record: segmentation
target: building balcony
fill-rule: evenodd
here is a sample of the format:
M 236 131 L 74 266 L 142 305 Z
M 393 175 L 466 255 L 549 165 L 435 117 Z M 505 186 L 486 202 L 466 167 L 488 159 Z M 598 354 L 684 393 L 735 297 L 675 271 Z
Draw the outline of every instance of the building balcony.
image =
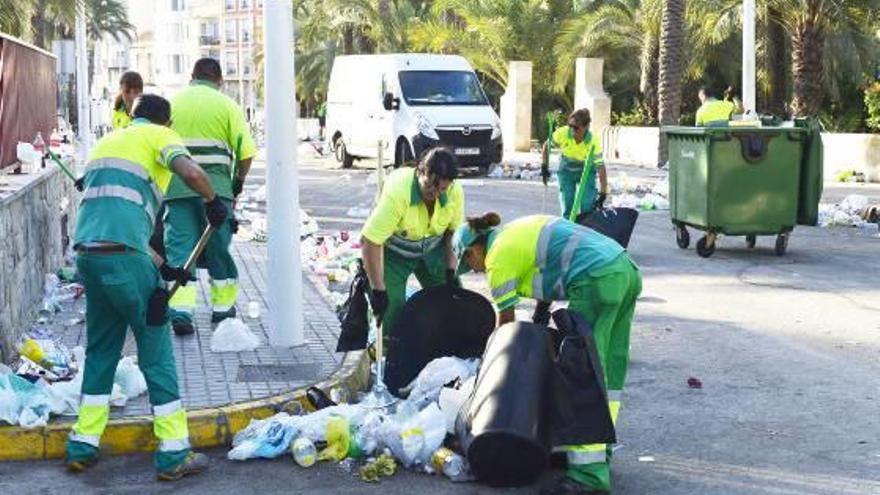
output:
M 204 35 L 200 35 L 199 40 L 200 46 L 211 46 L 220 45 L 221 41 L 220 36 Z

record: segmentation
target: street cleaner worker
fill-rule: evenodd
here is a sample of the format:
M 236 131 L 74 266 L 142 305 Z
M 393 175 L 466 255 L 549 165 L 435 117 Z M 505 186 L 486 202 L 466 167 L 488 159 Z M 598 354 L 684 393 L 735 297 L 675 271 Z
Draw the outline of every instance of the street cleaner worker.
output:
M 112 130 L 122 129 L 132 122 L 131 111 L 135 99 L 143 93 L 144 84 L 141 75 L 134 71 L 126 71 L 121 76 L 119 82 L 119 91 L 114 101 L 111 116 Z
M 701 107 L 696 111 L 695 125 L 712 127 L 727 126 L 735 110 L 735 104 L 731 101 L 717 99 L 717 95 L 714 90 L 708 87 L 701 87 L 698 93 L 698 97 L 701 102 Z
M 210 58 L 202 58 L 195 63 L 190 86 L 179 92 L 172 100 L 172 127 L 181 137 L 193 159 L 203 168 L 217 194 L 228 209 L 232 208 L 233 199 L 240 195 L 253 158 L 256 154 L 256 148 L 242 109 L 233 100 L 221 93 L 222 73 L 219 62 Z M 166 214 L 164 218 L 164 241 L 169 264 L 183 265 L 204 231 L 204 205 L 197 192 L 187 186 L 181 179 L 173 178 L 166 196 Z M 209 276 L 213 324 L 236 315 L 235 304 L 238 292 L 238 270 L 229 249 L 232 240 L 234 220 L 231 215 L 212 235 L 203 254 Z M 176 335 L 188 335 L 194 332 L 193 315 L 197 302 L 197 288 L 194 284 L 180 289 L 170 300 L 172 327 Z
M 464 220 L 464 193 L 461 185 L 454 180 L 458 177 L 458 166 L 454 155 L 448 149 L 434 148 L 426 153 L 415 168 L 401 168 L 388 175 L 378 203 L 367 220 L 362 232 L 362 257 L 371 288 L 370 304 L 378 321 L 392 333 L 395 320 L 405 304 L 407 278 L 414 273 L 423 288 L 458 283 L 454 273 L 458 262 L 452 251 L 451 235 Z
M 588 109 L 580 109 L 573 112 L 568 119 L 568 125 L 556 129 L 551 136 L 552 143 L 562 151 L 557 175 L 559 183 L 559 198 L 562 218 L 570 218 L 575 202 L 578 186 L 584 176 L 587 180 L 583 198 L 580 204 L 580 211 L 576 212 L 576 216 L 604 206 L 608 192 L 607 175 L 603 159 L 600 139 L 589 131 L 591 117 Z M 542 151 L 542 163 L 547 163 L 548 145 L 545 141 Z M 600 187 L 597 191 L 596 180 L 598 174 Z M 549 174 L 548 170 L 543 173 Z
M 115 374 L 129 327 L 133 331 L 138 351 L 138 364 L 145 377 L 153 412 L 153 430 L 159 442 L 155 460 L 159 480 L 175 480 L 204 470 L 209 462 L 205 455 L 193 453 L 190 446 L 186 412 L 182 407 L 167 315 L 168 292 L 163 281 L 187 282 L 190 276 L 181 268 L 164 265 L 158 270 L 148 254 L 148 243 L 154 224 L 154 217 L 173 173 L 199 193 L 209 224 L 218 225 L 226 220 L 227 209 L 220 197 L 215 194 L 206 175 L 190 157 L 179 136 L 167 127 L 170 120 L 170 104 L 158 95 L 143 95 L 133 102 L 133 123 L 102 138 L 91 152 L 84 177 L 84 188 L 75 235 L 76 262 L 87 296 L 86 318 L 87 346 L 78 417 L 67 440 L 65 460 L 68 469 L 78 472 L 92 466 L 98 460 L 100 439 L 109 419 L 109 402 Z
M 605 379 L 611 417 L 616 424 L 629 360 L 629 341 L 634 308 L 642 286 L 641 277 L 637 267 L 622 247 L 613 240 L 590 229 L 558 217 L 535 215 L 519 218 L 499 228 L 500 216 L 496 213 L 488 213 L 480 217 L 471 218 L 456 230 L 453 240 L 455 251 L 460 260 L 459 273 L 471 270 L 486 273 L 492 296 L 499 312 L 498 326 L 514 321 L 514 310 L 521 297 L 533 298 L 541 302 L 568 300 L 568 309 L 583 316 L 591 324 Z M 569 467 L 566 476 L 541 490 L 541 494 L 592 494 L 610 491 L 610 448 L 604 444 L 566 446 Z

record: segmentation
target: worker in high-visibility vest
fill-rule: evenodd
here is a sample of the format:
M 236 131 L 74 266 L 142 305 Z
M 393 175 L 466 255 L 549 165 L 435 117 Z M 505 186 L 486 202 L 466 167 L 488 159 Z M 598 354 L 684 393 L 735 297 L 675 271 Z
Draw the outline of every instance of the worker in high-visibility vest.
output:
M 629 339 L 636 301 L 641 291 L 642 283 L 638 269 L 623 248 L 613 240 L 588 228 L 558 217 L 535 215 L 519 218 L 500 228 L 500 217 L 495 212 L 470 219 L 456 230 L 452 243 L 460 260 L 459 273 L 470 270 L 486 273 L 492 296 L 499 312 L 498 326 L 514 321 L 514 309 L 522 296 L 545 302 L 567 300 L 569 310 L 579 313 L 592 325 L 596 346 L 604 373 L 611 417 L 616 424 L 629 360 Z M 610 491 L 610 448 L 604 444 L 566 446 L 568 461 L 567 475 L 541 492 L 548 494 L 586 494 Z
M 154 432 L 159 441 L 155 462 L 160 480 L 172 480 L 204 470 L 209 463 L 206 456 L 192 452 L 188 433 L 187 416 L 180 399 L 174 353 L 168 327 L 168 292 L 163 281 L 188 282 L 189 274 L 179 267 L 163 264 L 158 270 L 149 253 L 148 243 L 154 224 L 154 218 L 173 173 L 199 193 L 209 223 L 216 226 L 225 220 L 228 210 L 212 188 L 206 175 L 190 157 L 179 136 L 167 126 L 171 116 L 169 103 L 158 95 L 143 95 L 134 102 L 132 124 L 103 137 L 91 152 L 82 183 L 84 188 L 77 221 L 74 247 L 77 252 L 76 264 L 87 295 L 86 319 L 87 347 L 78 418 L 71 430 L 66 446 L 66 464 L 71 471 L 82 471 L 98 461 L 100 440 L 109 418 L 109 403 L 115 374 L 129 327 L 133 331 L 138 351 L 138 364 L 145 377 L 153 412 Z
M 716 92 L 711 87 L 703 87 L 698 91 L 698 96 L 701 102 L 701 107 L 697 110 L 695 122 L 696 126 L 706 126 L 711 127 L 726 126 L 732 117 L 736 106 L 733 102 L 725 100 L 718 100 Z
M 222 74 L 219 62 L 210 58 L 202 58 L 194 64 L 191 84 L 172 99 L 172 128 L 180 135 L 193 158 L 206 172 L 214 189 L 227 207 L 232 209 L 232 202 L 242 191 L 256 148 L 243 112 L 236 102 L 221 92 Z M 183 264 L 197 242 L 205 226 L 203 204 L 198 198 L 198 194 L 179 180 L 172 180 L 167 195 L 164 234 L 164 240 L 168 261 L 173 264 Z M 238 292 L 238 270 L 229 249 L 232 240 L 234 219 L 230 216 L 211 237 L 203 254 L 210 281 L 210 292 L 213 324 L 236 315 L 235 304 Z M 172 317 L 172 328 L 177 335 L 186 335 L 194 333 L 193 314 L 197 304 L 197 286 L 193 284 L 179 290 L 171 299 Z
M 607 199 L 608 189 L 607 176 L 602 155 L 602 147 L 600 137 L 589 131 L 591 120 L 589 109 L 580 109 L 573 112 L 568 119 L 568 124 L 555 130 L 550 138 L 555 146 L 561 150 L 561 156 L 557 173 L 559 184 L 559 196 L 561 215 L 565 218 L 570 218 L 575 203 L 578 188 L 583 176 L 587 178 L 583 198 L 580 204 L 580 211 L 576 212 L 576 216 L 602 207 Z M 548 145 L 545 141 L 542 151 L 543 163 L 547 164 Z M 599 189 L 596 184 L 597 176 L 599 181 Z M 543 170 L 545 176 L 550 172 Z
M 134 100 L 143 93 L 144 86 L 143 80 L 140 74 L 134 71 L 126 71 L 121 76 L 119 82 L 119 91 L 114 100 L 113 107 L 111 113 L 111 120 L 112 130 L 122 129 L 132 122 L 131 111 Z
M 455 156 L 448 149 L 436 148 L 426 153 L 415 168 L 400 168 L 387 176 L 378 203 L 368 218 L 362 232 L 363 240 L 362 257 L 371 288 L 370 301 L 374 313 L 387 331 L 385 337 L 394 331 L 394 322 L 405 304 L 407 279 L 414 273 L 423 288 L 458 283 L 454 273 L 458 262 L 451 247 L 451 235 L 464 219 L 464 194 L 461 184 L 457 182 L 458 168 Z

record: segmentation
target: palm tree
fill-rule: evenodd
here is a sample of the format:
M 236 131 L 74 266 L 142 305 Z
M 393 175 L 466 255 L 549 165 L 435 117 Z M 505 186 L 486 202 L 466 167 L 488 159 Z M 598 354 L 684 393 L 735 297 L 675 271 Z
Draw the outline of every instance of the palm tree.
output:
M 685 65 L 685 22 L 686 0 L 665 0 L 662 11 L 662 19 L 659 49 L 659 117 L 660 125 L 675 125 L 679 123 L 682 95 L 682 82 Z M 661 163 L 665 162 L 668 158 L 665 136 L 661 133 L 658 155 Z
M 10 34 L 17 37 L 22 37 L 27 33 L 32 6 L 30 1 L 25 0 L 0 0 L 0 31 Z

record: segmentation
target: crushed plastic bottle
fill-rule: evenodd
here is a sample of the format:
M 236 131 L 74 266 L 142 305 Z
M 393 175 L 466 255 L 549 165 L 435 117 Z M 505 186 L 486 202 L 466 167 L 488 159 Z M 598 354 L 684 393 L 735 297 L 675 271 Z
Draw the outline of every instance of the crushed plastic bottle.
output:
M 431 465 L 436 471 L 441 473 L 450 478 L 455 478 L 461 476 L 465 470 L 465 461 L 462 456 L 445 447 L 441 447 L 435 451 L 431 458 Z
M 317 450 L 313 442 L 309 438 L 303 437 L 299 437 L 291 444 L 291 452 L 296 463 L 302 467 L 311 467 L 317 462 Z
M 261 308 L 259 302 L 255 301 L 251 301 L 248 305 L 248 316 L 252 319 L 256 319 L 260 317 Z

